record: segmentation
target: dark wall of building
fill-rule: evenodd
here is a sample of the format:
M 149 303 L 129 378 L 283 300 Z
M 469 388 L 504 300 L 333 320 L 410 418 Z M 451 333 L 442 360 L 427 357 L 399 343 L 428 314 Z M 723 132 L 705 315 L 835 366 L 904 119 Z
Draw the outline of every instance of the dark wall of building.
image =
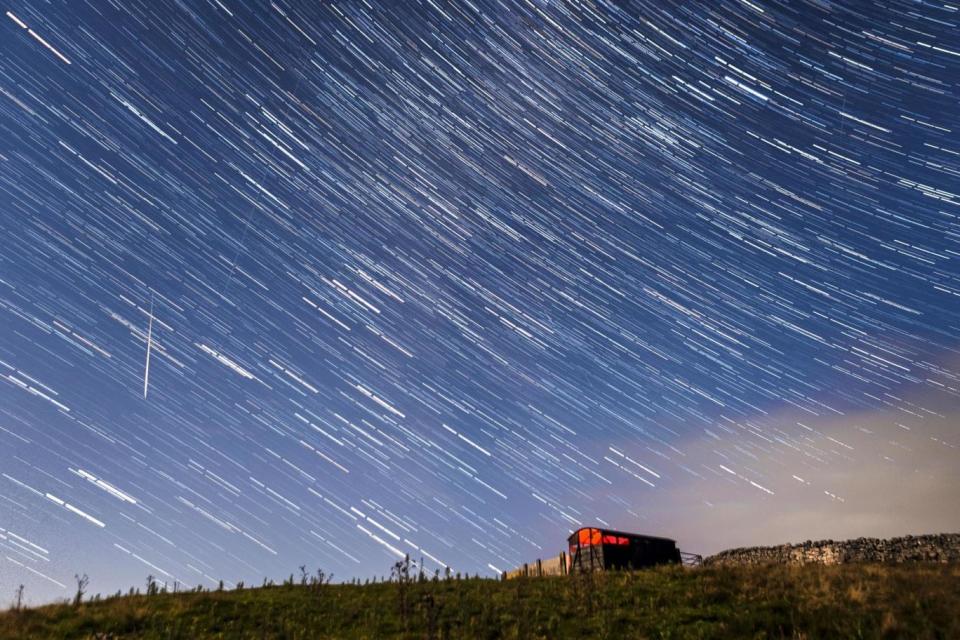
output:
M 661 564 L 680 563 L 680 553 L 673 541 L 641 538 L 630 539 L 630 545 L 604 545 L 604 563 L 606 569 L 637 569 Z

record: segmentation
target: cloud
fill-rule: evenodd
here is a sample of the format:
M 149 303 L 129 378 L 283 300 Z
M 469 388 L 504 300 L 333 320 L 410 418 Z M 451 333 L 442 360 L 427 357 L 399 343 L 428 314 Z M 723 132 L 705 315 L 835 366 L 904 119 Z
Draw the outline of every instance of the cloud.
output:
M 677 538 L 682 549 L 707 554 L 734 547 L 799 542 L 809 539 L 875 537 L 960 531 L 960 403 L 953 397 L 929 395 L 911 400 L 891 397 L 883 409 L 817 416 L 797 411 L 784 411 L 755 420 L 721 422 L 707 434 L 674 445 L 683 454 L 671 453 L 672 470 L 653 490 L 638 485 L 635 503 L 650 505 L 642 510 L 653 532 Z M 630 443 L 623 443 L 626 455 L 630 455 Z

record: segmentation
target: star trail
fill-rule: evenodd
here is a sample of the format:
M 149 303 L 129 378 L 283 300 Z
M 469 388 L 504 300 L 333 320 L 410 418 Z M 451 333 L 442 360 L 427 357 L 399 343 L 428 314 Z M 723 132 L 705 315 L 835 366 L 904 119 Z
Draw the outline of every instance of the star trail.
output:
M 801 504 L 822 519 L 863 513 L 864 478 L 921 478 L 940 490 L 960 467 L 960 119 L 960 6 L 937 2 L 730 1 L 718 3 L 501 1 L 194 2 L 10 2 L 0 31 L 0 600 L 22 582 L 35 602 L 68 596 L 73 573 L 89 573 L 93 590 L 125 590 L 148 574 L 173 587 L 281 579 L 303 563 L 342 578 L 382 575 L 405 553 L 427 569 L 490 574 L 559 550 L 569 530 L 591 522 L 674 537 L 697 551 L 715 551 L 708 530 L 729 500 L 760 521 Z M 896 509 L 880 501 L 870 516 Z

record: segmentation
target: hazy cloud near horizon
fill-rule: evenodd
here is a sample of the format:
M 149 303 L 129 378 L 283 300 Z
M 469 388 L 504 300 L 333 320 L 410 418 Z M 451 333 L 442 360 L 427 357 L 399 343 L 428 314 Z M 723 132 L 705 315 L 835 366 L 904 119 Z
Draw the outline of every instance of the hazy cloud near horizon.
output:
M 727 424 L 721 440 L 707 435 L 676 446 L 684 454 L 673 459 L 691 471 L 679 470 L 665 487 L 668 497 L 661 496 L 646 514 L 657 529 L 677 539 L 683 549 L 706 554 L 729 548 L 823 539 L 842 539 L 960 531 L 960 447 L 955 434 L 960 421 L 960 403 L 940 397 L 897 399 L 890 395 L 887 409 L 817 416 L 797 411 L 764 416 L 762 420 Z

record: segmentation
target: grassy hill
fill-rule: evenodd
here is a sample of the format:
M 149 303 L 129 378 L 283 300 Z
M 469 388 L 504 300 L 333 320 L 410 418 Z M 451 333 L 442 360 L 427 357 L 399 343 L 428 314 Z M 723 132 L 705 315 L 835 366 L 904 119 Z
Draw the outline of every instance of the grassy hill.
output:
M 477 579 L 360 585 L 280 586 L 231 591 L 125 596 L 74 605 L 62 604 L 0 614 L 0 638 L 149 638 L 153 639 L 232 638 L 370 638 L 450 639 L 547 638 L 960 638 L 960 565 L 913 564 L 909 565 L 773 566 L 687 569 L 672 567 L 630 573 L 501 581 Z

